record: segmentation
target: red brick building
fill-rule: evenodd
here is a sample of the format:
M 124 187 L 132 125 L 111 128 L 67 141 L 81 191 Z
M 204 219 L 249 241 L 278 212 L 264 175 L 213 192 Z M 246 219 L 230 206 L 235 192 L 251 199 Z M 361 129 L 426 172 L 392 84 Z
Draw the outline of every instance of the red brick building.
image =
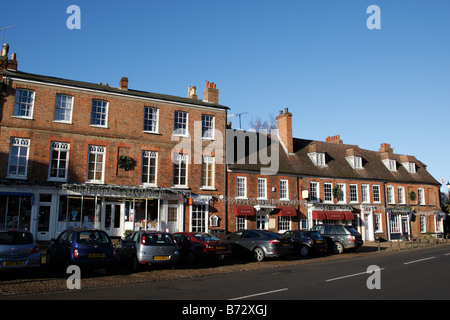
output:
M 259 160 L 259 149 L 253 156 L 257 163 L 250 161 L 252 151 L 247 150 L 244 161 L 231 160 L 228 169 L 228 201 L 229 231 L 247 228 L 254 228 L 281 231 L 288 229 L 308 229 L 317 224 L 332 223 L 353 225 L 363 236 L 363 240 L 374 240 L 377 234 L 381 238 L 393 240 L 405 237 L 422 237 L 429 233 L 439 236 L 443 234 L 443 220 L 445 216 L 441 211 L 439 194 L 440 184 L 426 171 L 426 165 L 412 156 L 395 154 L 389 144 L 383 143 L 378 151 L 363 150 L 356 145 L 344 144 L 339 136 L 329 137 L 324 141 L 317 141 L 292 138 L 292 114 L 286 109 L 277 116 L 278 137 L 280 141 L 278 170 L 275 175 L 262 175 L 260 170 L 263 166 Z
M 167 229 L 173 232 L 185 230 L 206 231 L 225 228 L 225 205 L 214 200 L 225 194 L 224 138 L 227 107 L 218 103 L 218 90 L 214 83 L 207 82 L 202 101 L 198 99 L 194 87 L 190 87 L 186 98 L 133 90 L 128 87 L 128 78 L 121 78 L 118 87 L 57 78 L 18 71 L 15 53 L 9 59 L 6 47 L 0 59 L 0 130 L 0 210 L 0 227 L 18 227 L 30 229 L 39 240 L 48 240 L 69 227 L 81 226 L 105 229 L 112 236 L 122 236 L 127 229 Z

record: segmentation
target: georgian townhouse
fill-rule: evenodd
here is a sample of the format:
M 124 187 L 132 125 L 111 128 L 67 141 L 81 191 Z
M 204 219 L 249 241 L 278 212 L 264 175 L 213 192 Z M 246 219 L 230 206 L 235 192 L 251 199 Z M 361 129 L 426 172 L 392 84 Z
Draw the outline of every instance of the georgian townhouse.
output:
M 308 229 L 317 224 L 330 223 L 353 225 L 363 236 L 363 240 L 374 240 L 378 236 L 384 239 L 393 240 L 405 237 L 422 237 L 428 232 L 439 236 L 443 234 L 443 220 L 445 216 L 441 211 L 439 197 L 440 184 L 428 173 L 425 165 L 413 156 L 395 154 L 389 144 L 383 143 L 378 151 L 365 150 L 355 145 L 344 144 L 339 136 L 329 137 L 324 141 L 317 141 L 292 138 L 292 114 L 286 109 L 277 116 L 278 137 L 280 142 L 279 155 L 279 170 L 275 175 L 265 176 L 260 174 L 261 163 L 253 164 L 249 163 L 249 156 L 239 164 L 234 160 L 228 167 L 228 211 L 230 231 L 245 228 L 256 228 L 280 231 L 290 228 Z M 289 216 L 289 223 L 283 223 L 288 219 L 279 217 L 284 198 L 286 205 L 296 209 L 296 213 Z
M 0 227 L 30 229 L 39 240 L 49 240 L 67 228 L 80 226 L 102 228 L 114 237 L 121 237 L 126 230 L 147 229 L 178 231 L 211 231 L 225 228 L 225 205 L 215 200 L 225 193 L 224 137 L 227 107 L 218 103 L 218 90 L 214 83 L 207 82 L 202 100 L 197 98 L 195 86 L 188 88 L 188 98 L 133 90 L 128 87 L 128 78 L 122 77 L 117 87 L 26 73 L 17 70 L 17 62 L 15 53 L 9 59 L 6 47 L 1 56 L 0 133 L 0 181 Z

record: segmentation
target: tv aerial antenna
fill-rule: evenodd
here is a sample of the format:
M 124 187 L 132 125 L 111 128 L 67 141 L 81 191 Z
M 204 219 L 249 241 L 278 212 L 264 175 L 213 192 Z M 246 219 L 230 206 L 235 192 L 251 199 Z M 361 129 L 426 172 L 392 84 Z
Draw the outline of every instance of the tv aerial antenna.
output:
M 244 113 L 231 114 L 227 116 L 230 117 L 235 117 L 235 116 L 239 117 L 239 124 L 240 130 L 242 130 L 241 123 L 241 115 L 249 113 L 247 112 L 242 112 Z
M 12 27 L 14 27 L 17 25 L 10 25 L 12 26 L 2 27 L 1 26 L 0 30 L 2 30 L 1 46 L 2 48 L 3 46 L 4 40 L 5 30 Z

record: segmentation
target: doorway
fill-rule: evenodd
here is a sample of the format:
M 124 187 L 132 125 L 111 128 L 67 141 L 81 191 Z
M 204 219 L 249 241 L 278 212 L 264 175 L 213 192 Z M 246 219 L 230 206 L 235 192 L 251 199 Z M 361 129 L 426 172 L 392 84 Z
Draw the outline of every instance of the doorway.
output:
M 124 213 L 124 203 L 105 203 L 104 215 L 102 220 L 104 221 L 103 225 L 103 229 L 107 232 L 109 236 L 114 237 L 120 237 L 123 235 Z
M 36 240 L 39 241 L 46 241 L 50 240 L 50 227 L 51 209 L 51 205 L 40 205 L 39 207 L 37 221 L 37 227 Z

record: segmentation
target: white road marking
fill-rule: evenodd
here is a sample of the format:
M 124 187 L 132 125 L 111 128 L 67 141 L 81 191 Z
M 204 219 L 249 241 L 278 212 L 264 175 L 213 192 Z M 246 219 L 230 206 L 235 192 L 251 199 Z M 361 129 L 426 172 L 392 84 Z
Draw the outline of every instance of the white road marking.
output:
M 416 260 L 403 263 L 405 265 L 414 263 L 428 260 L 436 258 L 434 257 L 430 257 L 428 258 L 427 258 Z
M 278 292 L 287 291 L 288 289 L 289 288 L 285 288 L 283 289 L 273 290 L 271 291 L 263 292 L 250 295 L 240 297 L 229 299 L 230 300 L 239 300 L 248 298 L 258 296 L 265 295 Z
M 327 279 L 326 282 L 329 282 L 343 279 L 357 276 L 366 274 L 371 274 L 371 272 L 370 272 L 364 271 L 366 272 L 357 273 L 344 276 L 338 277 L 337 278 Z M 384 270 L 384 268 L 381 268 L 377 269 L 372 271 L 379 271 Z

